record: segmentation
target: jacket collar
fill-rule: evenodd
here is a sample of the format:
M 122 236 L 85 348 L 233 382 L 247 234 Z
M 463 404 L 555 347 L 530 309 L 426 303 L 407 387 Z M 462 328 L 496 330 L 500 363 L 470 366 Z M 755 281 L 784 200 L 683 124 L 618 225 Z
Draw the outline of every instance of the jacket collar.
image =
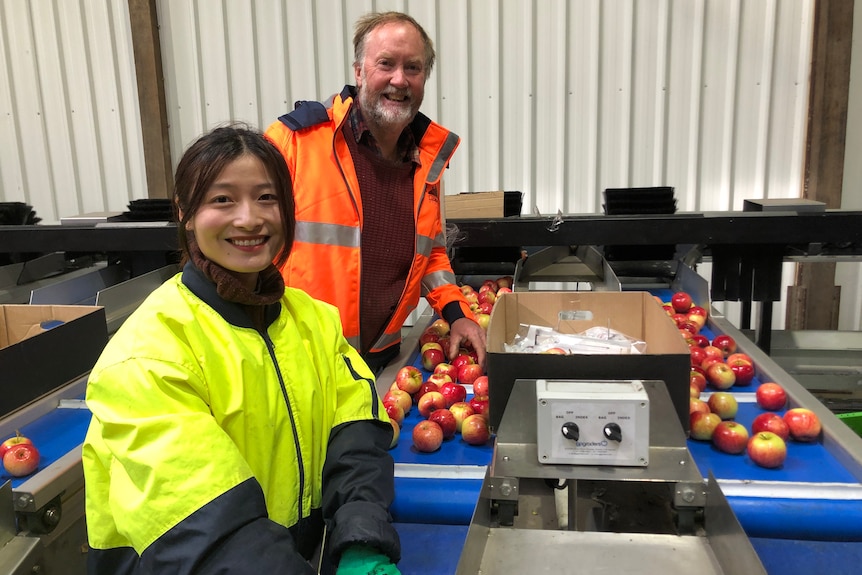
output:
M 254 325 L 251 318 L 242 305 L 237 303 L 228 301 L 220 297 L 217 292 L 216 284 L 204 275 L 202 271 L 189 261 L 182 269 L 182 283 L 193 293 L 213 309 L 229 323 L 238 327 L 254 329 Z M 266 305 L 264 309 L 265 325 L 269 326 L 278 318 L 282 304 L 278 301 L 271 304 Z

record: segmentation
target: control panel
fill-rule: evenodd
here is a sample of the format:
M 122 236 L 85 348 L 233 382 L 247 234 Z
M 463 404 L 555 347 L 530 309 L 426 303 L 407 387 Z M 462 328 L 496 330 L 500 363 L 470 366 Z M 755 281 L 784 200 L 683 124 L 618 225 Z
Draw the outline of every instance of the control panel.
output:
M 541 380 L 536 381 L 537 444 L 539 462 L 550 464 L 628 466 L 647 466 L 649 457 L 649 396 L 641 380 Z

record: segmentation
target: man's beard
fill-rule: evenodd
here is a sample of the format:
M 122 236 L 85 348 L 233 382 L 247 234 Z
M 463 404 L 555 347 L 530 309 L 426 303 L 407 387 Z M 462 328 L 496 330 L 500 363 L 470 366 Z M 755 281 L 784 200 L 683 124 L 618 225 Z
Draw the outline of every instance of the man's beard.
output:
M 365 80 L 363 71 L 363 83 L 358 92 L 358 99 L 366 121 L 381 127 L 399 127 L 408 124 L 415 116 L 422 102 L 417 102 L 411 99 L 412 94 L 407 90 L 399 90 L 389 87 L 380 92 L 371 93 Z M 388 106 L 384 105 L 384 94 L 389 94 L 406 97 L 405 105 Z

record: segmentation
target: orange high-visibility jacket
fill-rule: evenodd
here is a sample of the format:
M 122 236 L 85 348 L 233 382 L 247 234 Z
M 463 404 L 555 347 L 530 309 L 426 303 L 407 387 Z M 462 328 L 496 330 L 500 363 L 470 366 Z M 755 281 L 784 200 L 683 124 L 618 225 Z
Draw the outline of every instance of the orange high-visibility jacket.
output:
M 293 178 L 297 222 L 295 242 L 289 259 L 281 271 L 288 286 L 301 288 L 314 297 L 335 305 L 339 309 L 345 335 L 353 347 L 360 348 L 360 298 L 362 203 L 355 168 L 342 128 L 354 99 L 355 87 L 347 86 L 326 103 L 300 102 L 294 111 L 281 117 L 267 129 L 266 134 L 283 153 Z M 378 352 L 400 342 L 402 324 L 424 296 L 435 311 L 450 323 L 462 317 L 474 318 L 458 286 L 447 254 L 441 220 L 440 179 L 460 141 L 459 137 L 419 113 L 410 125 L 419 149 L 421 165 L 415 169 L 414 179 L 415 255 L 400 302 L 384 331 L 367 352 Z

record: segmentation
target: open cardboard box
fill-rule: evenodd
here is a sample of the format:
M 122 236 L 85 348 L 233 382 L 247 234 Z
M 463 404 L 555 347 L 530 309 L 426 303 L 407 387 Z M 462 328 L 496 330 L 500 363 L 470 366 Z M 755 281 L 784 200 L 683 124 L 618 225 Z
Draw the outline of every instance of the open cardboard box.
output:
M 487 370 L 489 378 L 489 412 L 491 427 L 497 430 L 516 379 L 616 380 L 621 379 L 643 379 L 664 381 L 684 431 L 689 430 L 689 387 L 690 353 L 676 326 L 652 295 L 647 292 L 516 292 L 504 294 L 495 304 L 487 332 Z M 583 354 L 561 355 L 504 352 L 504 344 L 511 344 L 521 324 L 547 326 L 563 333 L 579 333 L 595 326 L 609 327 L 646 343 L 646 353 L 627 355 L 591 355 Z M 559 320 L 561 311 L 591 312 L 591 319 Z
M 0 413 L 7 414 L 69 382 L 77 379 L 91 370 L 108 340 L 106 316 L 103 308 L 98 306 L 62 305 L 0 305 L 0 385 L 3 391 L 0 395 Z
M 515 191 L 488 191 L 484 192 L 468 192 L 444 196 L 445 219 L 451 219 L 492 218 L 514 216 L 520 215 L 522 206 L 522 193 Z

